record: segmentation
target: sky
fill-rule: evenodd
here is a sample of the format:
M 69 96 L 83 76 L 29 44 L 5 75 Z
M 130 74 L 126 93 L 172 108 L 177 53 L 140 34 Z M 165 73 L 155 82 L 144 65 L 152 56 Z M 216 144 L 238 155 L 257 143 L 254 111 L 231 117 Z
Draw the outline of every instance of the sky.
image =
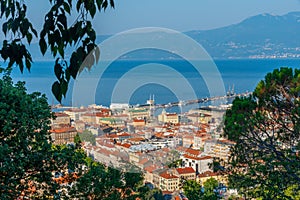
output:
M 105 12 L 97 14 L 96 18 L 94 20 L 94 25 L 98 34 L 106 35 L 107 34 L 114 34 L 134 28 L 149 27 L 160 27 L 173 29 L 179 31 L 202 30 L 206 30 L 225 26 L 241 22 L 243 20 L 251 16 L 264 13 L 268 13 L 276 15 L 282 15 L 294 11 L 300 11 L 300 0 L 189 0 L 185 1 L 179 0 L 115 0 L 115 9 L 108 8 Z M 28 12 L 30 18 L 37 27 L 41 27 L 43 19 L 43 15 L 49 8 L 49 1 L 39 1 L 39 4 L 34 1 L 28 1 Z

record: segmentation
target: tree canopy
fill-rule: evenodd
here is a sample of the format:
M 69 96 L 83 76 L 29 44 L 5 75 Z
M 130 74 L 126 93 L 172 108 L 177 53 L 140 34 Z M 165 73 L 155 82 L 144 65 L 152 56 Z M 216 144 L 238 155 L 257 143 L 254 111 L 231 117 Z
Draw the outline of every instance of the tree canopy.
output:
M 189 200 L 217 200 L 218 198 L 217 194 L 216 194 L 215 190 L 218 186 L 219 185 L 217 180 L 213 178 L 210 178 L 205 182 L 203 186 L 201 184 L 194 180 L 189 180 L 184 182 L 183 187 L 184 192 Z
M 300 89 L 300 70 L 284 67 L 267 74 L 264 80 L 260 81 L 252 95 L 244 98 L 236 98 L 231 109 L 226 112 L 224 131 L 228 138 L 237 142 L 232 151 L 229 170 L 231 171 L 229 178 L 232 187 L 237 188 L 241 194 L 247 197 L 266 199 L 290 199 L 291 195 L 287 196 L 287 192 L 292 190 L 295 194 L 299 194 L 300 172 L 300 159 L 299 155 L 300 145 L 300 117 L 299 119 L 300 111 L 299 99 Z
M 78 134 L 78 137 L 79 135 L 81 141 L 84 141 L 89 142 L 93 145 L 96 145 L 96 135 L 92 135 L 94 134 L 90 131 L 86 130 L 82 131 L 84 132 Z
M 0 190 L 0 199 L 18 199 L 20 196 L 28 199 L 34 199 L 39 198 L 44 199 L 53 198 L 57 199 L 62 198 L 96 199 L 132 199 L 150 197 L 152 193 L 159 197 L 159 193 L 155 193 L 143 185 L 143 177 L 141 173 L 129 173 L 102 165 L 102 164 L 94 162 L 91 158 L 87 157 L 80 145 L 72 145 L 72 144 L 57 146 L 53 145 L 50 136 L 50 119 L 53 117 L 45 96 L 38 93 L 27 94 L 24 82 L 19 82 L 15 85 L 9 75 L 5 75 L 0 81 Z
M 11 70 L 14 65 L 18 66 L 21 72 L 26 68 L 30 70 L 32 62 L 32 57 L 26 46 L 27 43 L 30 44 L 33 38 L 38 38 L 40 50 L 43 55 L 49 50 L 53 57 L 55 74 L 57 79 L 52 86 L 52 91 L 57 100 L 61 101 L 63 96 L 65 96 L 68 89 L 68 85 L 71 78 L 75 79 L 78 73 L 85 68 L 90 69 L 99 59 L 100 51 L 95 43 L 96 37 L 96 33 L 93 28 L 92 21 L 96 14 L 110 6 L 114 8 L 114 0 L 49 0 L 50 6 L 50 10 L 43 16 L 39 16 L 44 18 L 44 23 L 42 29 L 38 32 L 27 16 L 28 9 L 25 1 L 21 0 L 0 0 L 0 17 L 4 22 L 2 26 L 2 30 L 6 37 L 2 44 L 2 48 L 0 50 L 0 54 L 3 59 L 8 62 L 7 66 L 1 69 Z M 66 49 L 73 49 L 71 56 L 65 56 Z M 76 15 L 78 16 L 71 24 L 67 23 Z
M 39 93 L 27 94 L 24 83 L 20 82 L 14 85 L 10 77 L 6 76 L 0 80 L 0 166 L 0 195 L 1 199 L 12 199 L 22 194 L 27 195 L 34 188 L 42 193 L 41 195 L 47 195 L 47 191 L 51 191 L 51 152 L 51 147 L 49 129 L 51 114 L 46 98 Z

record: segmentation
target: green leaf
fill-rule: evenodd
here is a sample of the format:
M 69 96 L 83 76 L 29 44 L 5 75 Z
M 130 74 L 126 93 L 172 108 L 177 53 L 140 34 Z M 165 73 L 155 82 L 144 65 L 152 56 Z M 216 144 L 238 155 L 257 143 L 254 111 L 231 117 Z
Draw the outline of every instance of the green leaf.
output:
M 57 78 L 58 79 L 59 79 L 60 81 L 61 77 L 63 71 L 61 66 L 58 62 L 59 59 L 57 59 L 54 67 L 54 71 Z
M 104 0 L 103 4 L 102 2 L 102 9 L 103 7 L 105 11 L 108 5 L 108 1 L 107 0 Z
M 57 81 L 53 83 L 52 88 L 52 92 L 56 99 L 61 103 L 62 96 L 60 83 Z
M 45 39 L 43 38 L 41 38 L 39 42 L 40 49 L 42 54 L 45 55 L 47 49 L 47 45 Z
M 25 61 L 26 68 L 27 68 L 29 72 L 31 67 L 31 63 L 30 59 L 26 58 Z
M 89 9 L 90 13 L 92 18 L 94 18 L 96 11 L 96 7 L 94 3 L 92 3 Z
M 64 14 L 60 14 L 57 18 L 57 21 L 61 23 L 66 30 L 67 28 L 67 20 L 65 15 Z
M 77 62 L 79 62 L 77 53 L 75 51 L 71 56 L 69 68 L 68 67 L 71 76 L 75 79 L 77 75 L 79 67 L 79 63 Z
M 32 25 L 31 24 L 30 28 L 32 32 L 35 36 L 36 38 L 38 35 L 38 34 L 36 30 L 34 29 Z
M 88 52 L 88 54 L 93 53 L 94 48 L 95 50 L 95 45 L 91 43 L 92 44 L 88 44 L 87 46 Z
M 24 19 L 22 22 L 23 28 L 25 32 L 28 32 L 29 28 L 31 24 L 30 23 L 28 20 L 29 19 Z
M 21 62 L 16 63 L 19 65 L 19 68 L 22 74 L 23 74 L 24 66 L 24 65 L 21 59 Z
M 70 13 L 70 7 L 68 3 L 64 2 L 63 3 L 64 9 L 69 15 Z
M 4 22 L 6 23 L 3 23 L 2 28 L 2 30 L 6 37 L 8 26 L 8 22 Z
M 112 8 L 115 8 L 114 0 L 110 0 L 110 4 Z
M 32 39 L 32 34 L 28 32 L 26 35 L 27 40 L 29 44 L 31 43 Z
M 59 53 L 62 57 L 63 59 L 64 57 L 64 45 L 62 44 L 61 43 L 58 47 L 58 51 Z
M 102 7 L 101 8 L 103 1 L 104 0 L 96 0 L 96 4 L 99 11 L 100 11 Z
M 96 32 L 92 29 L 90 29 L 90 31 L 89 29 L 87 33 L 90 39 L 90 40 L 94 42 L 96 38 Z

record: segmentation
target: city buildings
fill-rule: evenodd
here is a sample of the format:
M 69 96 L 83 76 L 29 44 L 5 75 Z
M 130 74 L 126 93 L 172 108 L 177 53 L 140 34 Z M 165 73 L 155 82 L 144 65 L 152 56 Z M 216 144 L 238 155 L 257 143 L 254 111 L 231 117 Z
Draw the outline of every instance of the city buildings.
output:
M 89 142 L 83 141 L 83 148 L 87 154 L 97 161 L 109 166 L 115 167 L 120 169 L 127 170 L 128 166 L 134 165 L 144 173 L 145 182 L 150 183 L 165 192 L 175 192 L 181 189 L 181 183 L 185 180 L 196 180 L 203 184 L 208 178 L 212 177 L 218 180 L 226 183 L 225 179 L 221 179 L 221 175 L 212 172 L 211 165 L 214 157 L 224 159 L 228 159 L 230 153 L 230 149 L 234 143 L 224 138 L 216 139 L 221 135 L 217 128 L 222 117 L 218 111 L 214 113 L 206 110 L 192 110 L 181 115 L 174 113 L 168 113 L 164 108 L 160 115 L 154 117 L 153 112 L 154 105 L 150 102 L 152 106 L 138 107 L 134 107 L 123 104 L 114 104 L 109 108 L 93 105 L 86 107 L 68 109 L 63 112 L 55 113 L 56 119 L 52 121 L 52 127 L 51 134 L 54 144 L 64 144 L 73 143 L 75 135 L 86 130 L 91 132 L 97 142 L 94 146 Z M 187 119 L 182 124 L 179 119 L 184 117 Z
M 58 145 L 66 144 L 70 143 L 74 143 L 74 138 L 77 134 L 77 132 L 76 128 L 72 127 L 65 127 L 63 128 L 59 128 L 53 129 L 49 132 L 51 132 L 51 139 L 52 137 L 53 144 Z
M 167 113 L 164 108 L 162 112 L 158 117 L 158 121 L 164 123 L 169 123 L 178 124 L 179 122 L 179 117 L 177 113 Z
M 181 178 L 181 179 L 186 180 L 195 180 L 196 178 L 196 171 L 191 167 L 185 167 L 183 168 L 176 168 L 175 170 L 175 174 Z
M 70 116 L 68 114 L 61 112 L 58 112 L 54 113 L 54 115 L 55 118 L 51 120 L 51 124 L 52 128 L 56 128 L 70 126 L 71 120 Z

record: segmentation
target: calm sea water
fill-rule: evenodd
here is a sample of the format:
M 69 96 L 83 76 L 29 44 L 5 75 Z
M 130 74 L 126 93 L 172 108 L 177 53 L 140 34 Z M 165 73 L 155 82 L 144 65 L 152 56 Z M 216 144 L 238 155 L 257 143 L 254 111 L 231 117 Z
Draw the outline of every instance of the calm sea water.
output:
M 171 60 L 173 61 L 162 61 L 158 62 L 150 61 L 116 61 L 107 68 L 100 78 L 97 73 L 91 75 L 91 79 L 96 78 L 97 89 L 94 94 L 96 103 L 107 106 L 111 103 L 129 103 L 123 101 L 129 101 L 130 104 L 145 104 L 150 95 L 154 96 L 156 103 L 160 104 L 163 103 L 175 102 L 181 100 L 187 100 L 195 97 L 200 98 L 210 96 L 209 88 L 215 83 L 211 80 L 208 87 L 202 76 L 198 74 L 192 66 L 188 62 Z M 216 60 L 215 63 L 220 73 L 223 85 L 226 90 L 234 88 L 234 92 L 239 93 L 249 91 L 253 91 L 257 83 L 264 78 L 267 73 L 284 66 L 295 68 L 300 68 L 300 60 L 255 60 Z M 58 104 L 51 92 L 51 86 L 55 79 L 52 62 L 35 62 L 32 67 L 31 72 L 25 71 L 22 75 L 17 68 L 13 70 L 13 79 L 16 81 L 25 81 L 29 92 L 39 91 L 46 94 L 50 104 Z M 72 105 L 72 92 L 74 82 L 72 81 L 66 98 L 63 102 L 64 105 Z M 193 94 L 188 88 L 186 82 L 190 84 Z M 216 77 L 216 74 L 210 74 L 211 77 Z M 87 84 L 94 84 L 94 82 L 89 83 L 87 80 Z M 77 101 L 73 99 L 73 104 Z M 85 98 L 84 94 L 81 98 Z

